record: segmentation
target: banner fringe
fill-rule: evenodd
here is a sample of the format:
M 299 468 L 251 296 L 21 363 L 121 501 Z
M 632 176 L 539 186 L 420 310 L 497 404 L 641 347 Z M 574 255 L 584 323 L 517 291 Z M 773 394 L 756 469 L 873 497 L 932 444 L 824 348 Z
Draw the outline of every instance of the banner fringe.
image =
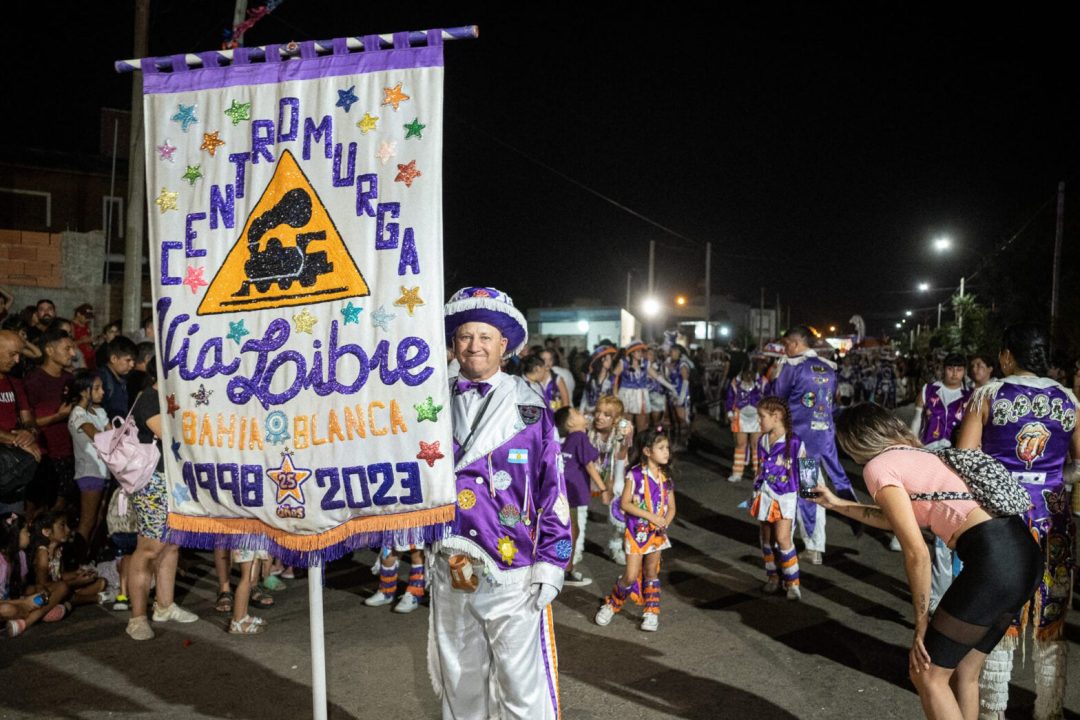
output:
M 452 504 L 429 509 L 383 516 L 358 517 L 325 532 L 313 535 L 293 535 L 255 519 L 199 517 L 170 513 L 165 541 L 179 546 L 201 549 L 262 550 L 289 566 L 307 567 L 333 561 L 357 549 L 401 545 L 431 544 L 442 540 L 448 535 L 456 506 Z

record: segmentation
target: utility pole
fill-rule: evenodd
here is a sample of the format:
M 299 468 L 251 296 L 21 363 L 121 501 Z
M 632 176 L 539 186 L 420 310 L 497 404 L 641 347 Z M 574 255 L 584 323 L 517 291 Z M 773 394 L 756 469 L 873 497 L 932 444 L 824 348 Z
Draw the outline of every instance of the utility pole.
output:
M 1059 300 L 1060 264 L 1062 251 L 1065 191 L 1065 184 L 1062 180 L 1058 186 L 1057 213 L 1054 249 L 1051 308 L 1050 349 L 1053 353 L 1055 341 L 1055 334 L 1057 327 Z
M 941 325 L 942 303 L 939 302 L 937 308 L 937 320 L 936 329 L 940 329 Z
M 628 271 L 627 274 L 626 299 L 625 307 L 627 312 L 631 312 L 631 295 L 632 275 L 632 271 Z
M 143 91 L 142 72 L 131 73 L 133 85 L 132 92 L 128 176 L 129 183 L 127 205 L 122 327 L 123 332 L 130 333 L 139 328 L 142 302 L 142 254 L 144 242 L 143 230 L 145 214 L 145 156 L 143 126 Z M 149 0 L 135 0 L 134 42 L 134 57 L 141 58 L 149 55 L 148 44 Z
M 957 309 L 957 313 L 958 329 L 962 330 L 963 324 L 963 304 L 962 304 L 965 294 L 965 278 L 961 276 L 959 291 L 959 298 L 961 303 Z
M 654 274 L 655 252 L 655 241 L 650 241 L 649 252 L 648 279 L 648 292 L 650 297 L 652 297 L 654 293 Z
M 763 345 L 764 317 L 765 300 L 765 288 L 761 287 L 760 312 L 758 322 L 758 339 L 759 341 L 758 346 L 760 349 Z
M 711 242 L 706 242 L 704 303 L 705 317 L 705 335 L 704 339 L 707 351 L 709 347 L 711 316 Z

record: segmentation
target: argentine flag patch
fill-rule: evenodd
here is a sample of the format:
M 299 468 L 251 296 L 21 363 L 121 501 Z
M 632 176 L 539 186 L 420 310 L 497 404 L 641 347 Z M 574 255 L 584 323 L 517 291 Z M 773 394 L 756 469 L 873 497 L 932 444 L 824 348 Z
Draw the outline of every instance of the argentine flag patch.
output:
M 512 464 L 527 464 L 528 460 L 528 449 L 510 449 L 508 452 L 508 462 Z

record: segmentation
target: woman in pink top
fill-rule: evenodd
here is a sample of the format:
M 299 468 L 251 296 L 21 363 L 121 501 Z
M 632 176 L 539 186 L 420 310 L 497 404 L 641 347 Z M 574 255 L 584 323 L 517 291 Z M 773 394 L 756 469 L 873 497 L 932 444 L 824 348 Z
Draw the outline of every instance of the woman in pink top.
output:
M 1043 557 L 1021 516 L 993 517 L 973 500 L 912 499 L 911 495 L 940 492 L 969 494 L 965 482 L 934 454 L 924 450 L 906 425 L 880 406 L 868 403 L 846 410 L 837 421 L 836 436 L 841 447 L 864 468 L 864 480 L 877 505 L 861 504 L 835 496 L 825 485 L 818 485 L 816 502 L 847 517 L 896 534 L 900 542 L 914 606 L 915 630 L 908 668 L 928 719 L 974 719 L 979 713 L 979 677 L 988 653 L 998 644 L 1013 618 L 1030 596 L 1043 571 Z M 929 529 L 961 557 L 963 568 L 930 616 L 930 554 L 921 529 Z

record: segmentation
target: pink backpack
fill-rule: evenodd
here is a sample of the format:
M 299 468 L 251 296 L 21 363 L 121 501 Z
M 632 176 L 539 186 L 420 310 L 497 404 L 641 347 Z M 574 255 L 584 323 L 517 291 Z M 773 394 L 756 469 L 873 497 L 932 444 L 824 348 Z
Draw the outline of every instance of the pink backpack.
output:
M 93 439 L 95 447 L 106 466 L 119 483 L 121 489 L 125 495 L 131 495 L 141 490 L 147 485 L 155 470 L 160 459 L 160 452 L 155 443 L 141 443 L 138 438 L 138 429 L 132 416 L 131 411 L 122 422 L 117 418 L 112 419 L 110 428 L 96 433 Z M 126 497 L 122 496 L 119 501 L 119 513 L 126 514 Z

